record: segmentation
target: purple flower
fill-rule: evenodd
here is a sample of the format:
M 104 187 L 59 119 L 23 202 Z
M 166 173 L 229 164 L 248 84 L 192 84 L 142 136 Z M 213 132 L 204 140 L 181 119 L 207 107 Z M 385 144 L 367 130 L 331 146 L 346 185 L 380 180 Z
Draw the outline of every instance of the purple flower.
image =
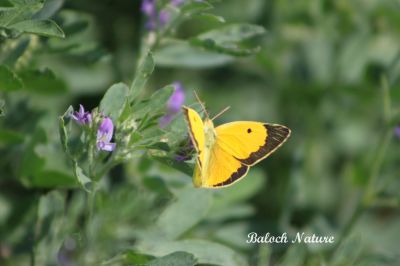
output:
M 90 124 L 92 120 L 92 116 L 91 116 L 90 112 L 85 112 L 84 108 L 81 104 L 79 110 L 80 111 L 75 111 L 71 116 L 73 120 L 75 120 L 78 124 L 82 125 L 86 125 Z
M 155 0 L 142 0 L 141 10 L 143 14 L 147 15 L 147 20 L 145 24 L 146 29 L 150 30 L 154 30 L 158 27 L 161 27 L 166 25 L 171 18 L 171 13 L 167 10 L 164 9 L 158 12 L 157 9 L 157 5 Z M 184 0 L 171 0 L 170 4 L 173 6 L 177 7 L 183 3 L 184 3 Z
M 156 27 L 157 21 L 156 23 L 157 17 L 157 13 L 156 4 L 155 0 L 144 0 L 142 1 L 141 10 L 147 17 L 148 18 L 145 25 L 146 29 L 150 30 L 154 30 Z
M 174 82 L 173 85 L 175 89 L 174 93 L 172 95 L 169 100 L 167 104 L 167 106 L 169 113 L 177 113 L 180 111 L 181 107 L 184 102 L 185 98 L 185 95 L 182 84 L 179 82 Z
M 400 125 L 398 126 L 394 129 L 394 133 L 396 137 L 400 139 Z
M 171 5 L 175 6 L 176 7 L 184 3 L 185 0 L 171 0 Z
M 114 126 L 112 121 L 109 117 L 105 117 L 102 121 L 97 132 L 97 146 L 98 150 L 111 151 L 115 150 L 116 144 L 110 142 L 112 138 L 114 129 Z
M 185 98 L 185 95 L 182 84 L 179 82 L 174 82 L 173 85 L 175 89 L 174 93 L 173 93 L 168 101 L 167 106 L 167 114 L 160 118 L 159 123 L 160 127 L 164 127 L 168 125 L 173 119 L 175 115 L 176 114 L 180 111 L 181 107 L 184 102 Z
M 155 0 L 143 0 L 142 3 L 141 7 L 141 11 L 148 16 L 154 16 L 156 13 L 156 5 Z
M 171 15 L 169 11 L 165 10 L 161 10 L 158 17 L 160 25 L 164 26 L 170 19 Z

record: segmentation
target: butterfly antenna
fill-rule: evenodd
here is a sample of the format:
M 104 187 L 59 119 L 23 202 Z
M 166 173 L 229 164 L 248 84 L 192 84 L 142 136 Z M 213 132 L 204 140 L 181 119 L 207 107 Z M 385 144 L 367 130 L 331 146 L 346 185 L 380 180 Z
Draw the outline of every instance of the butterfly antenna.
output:
M 230 109 L 230 106 L 228 106 L 225 108 L 212 118 L 211 120 L 213 120 L 220 116 L 224 113 Z
M 195 96 L 197 100 L 201 106 L 203 111 L 208 119 L 209 119 L 209 115 L 203 103 L 200 99 L 196 91 L 195 90 L 193 91 Z

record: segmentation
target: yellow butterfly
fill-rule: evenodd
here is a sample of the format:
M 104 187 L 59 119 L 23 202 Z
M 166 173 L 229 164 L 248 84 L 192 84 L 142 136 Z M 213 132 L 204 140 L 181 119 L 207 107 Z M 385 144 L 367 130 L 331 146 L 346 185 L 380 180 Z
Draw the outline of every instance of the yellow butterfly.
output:
M 207 118 L 203 122 L 199 114 L 193 109 L 183 106 L 183 111 L 185 115 L 189 130 L 189 134 L 193 144 L 197 152 L 197 156 L 193 179 L 194 187 L 217 188 L 228 186 L 238 181 L 248 173 L 249 168 L 267 157 L 280 147 L 288 138 L 291 132 L 290 129 L 282 125 L 248 121 L 238 121 L 224 124 L 215 128 L 204 107 L 203 108 Z

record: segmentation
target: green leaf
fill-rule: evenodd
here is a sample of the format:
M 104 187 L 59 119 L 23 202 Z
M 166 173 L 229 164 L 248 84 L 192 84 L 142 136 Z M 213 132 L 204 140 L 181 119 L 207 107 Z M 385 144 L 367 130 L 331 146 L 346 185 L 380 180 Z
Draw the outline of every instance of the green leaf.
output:
M 44 169 L 37 174 L 33 176 L 31 182 L 32 182 L 31 186 L 33 187 L 46 188 L 76 188 L 77 184 L 76 180 L 72 175 L 68 174 L 55 170 L 48 170 Z
M 73 164 L 74 170 L 74 174 L 78 182 L 81 186 L 82 188 L 88 192 L 92 192 L 93 184 L 92 180 L 85 175 L 83 171 L 78 165 L 76 161 L 74 161 L 74 166 Z
M 45 0 L 30 0 L 26 1 L 14 0 L 12 1 L 3 1 L 2 6 L 0 9 L 0 27 L 9 31 L 3 31 L 3 37 L 14 38 L 14 39 L 23 33 L 31 33 L 51 37 L 64 37 L 64 33 L 56 23 L 48 18 L 53 15 L 56 10 L 60 8 L 62 0 L 47 0 L 44 10 L 43 8 Z
M 42 9 L 44 1 L 40 0 L 32 0 L 30 1 L 12 1 L 14 7 L 7 8 L 0 11 L 0 27 L 4 27 L 7 28 L 11 25 L 22 21 L 30 19 L 35 13 Z
M 152 156 L 152 158 L 179 171 L 189 176 L 191 176 L 193 172 L 193 166 L 190 164 L 183 161 L 178 161 L 173 158 L 156 156 Z
M 100 111 L 111 118 L 113 121 L 117 121 L 124 109 L 127 102 L 127 97 L 129 90 L 128 86 L 123 83 L 118 83 L 113 85 L 108 89 L 100 103 Z
M 36 93 L 40 94 L 47 95 L 61 94 L 67 91 L 66 85 L 61 79 L 57 78 L 53 72 L 47 68 L 43 70 L 25 70 L 19 73 L 18 73 L 24 84 L 26 90 Z
M 198 189 L 192 187 L 188 187 L 176 192 L 176 201 L 169 205 L 160 216 L 157 222 L 157 225 L 162 235 L 168 239 L 176 239 L 203 219 L 211 206 L 212 200 L 212 195 L 210 191 L 206 190 Z
M 47 19 L 55 15 L 57 11 L 61 9 L 62 5 L 64 4 L 64 0 L 46 0 L 42 9 L 33 16 L 34 19 L 38 19 L 42 20 L 43 19 Z
M 12 47 L 11 46 L 9 50 L 2 52 L 1 56 L 1 60 L 3 64 L 11 67 L 14 66 L 18 59 L 25 53 L 28 48 L 30 43 L 31 43 L 31 36 L 25 36 L 13 41 L 15 42 L 15 46 Z
M 169 33 L 177 28 L 186 21 L 196 17 L 202 13 L 209 10 L 213 8 L 211 4 L 205 1 L 184 1 L 186 2 L 179 6 L 175 6 L 171 4 L 167 4 L 163 9 L 169 13 L 169 19 L 165 25 L 160 28 L 160 35 L 165 36 L 170 35 Z
M 0 146 L 6 144 L 19 144 L 23 142 L 25 138 L 26 137 L 22 134 L 18 132 L 6 129 L 0 129 Z
M 175 89 L 176 88 L 172 85 L 168 85 L 168 86 L 162 88 L 158 90 L 151 95 L 150 99 L 142 102 L 134 106 L 134 112 L 133 110 L 134 116 L 139 118 L 144 116 L 144 115 L 149 113 L 153 114 L 157 114 L 157 112 L 159 112 L 164 109 L 167 102 L 173 93 Z
M 224 18 L 225 17 L 215 15 L 210 13 L 200 13 L 196 15 L 193 17 L 199 18 L 205 20 L 216 21 L 214 22 L 224 23 L 226 22 Z
M 148 79 L 152 73 L 154 69 L 155 64 L 151 53 L 149 52 L 145 58 L 144 58 L 136 72 L 135 77 L 130 87 L 129 94 L 129 102 L 135 101 L 137 96 L 138 97 L 144 88 L 145 85 Z
M 239 203 L 234 205 L 229 205 L 229 207 L 222 208 L 216 207 L 213 206 L 207 216 L 207 220 L 210 221 L 216 222 L 220 222 L 233 219 L 241 219 L 255 215 L 255 210 L 253 206 L 249 204 L 243 203 Z M 218 201 L 219 197 L 215 197 L 215 202 L 218 203 Z
M 153 148 L 156 143 L 160 142 L 160 141 L 164 134 L 164 131 L 158 128 L 158 122 L 156 121 L 148 125 L 149 128 L 144 130 L 141 132 L 142 136 L 142 138 L 138 145 L 143 146 L 145 146 L 150 149 Z M 155 118 L 154 118 L 153 120 L 159 120 Z
M 4 65 L 0 65 L 0 91 L 13 91 L 21 89 L 23 86 L 23 84 L 20 78 L 6 66 Z
M 198 259 L 197 263 L 200 264 L 223 265 L 236 266 L 243 266 L 248 265 L 244 259 L 236 252 L 229 248 L 220 244 L 204 240 L 197 240 L 193 239 L 187 240 L 166 242 L 159 239 L 153 239 L 153 241 L 144 242 L 138 243 L 138 249 L 144 251 L 149 254 L 152 254 L 156 256 L 164 256 L 178 250 L 192 254 Z M 173 223 L 179 219 L 177 217 Z
M 74 110 L 72 106 L 69 106 L 69 107 L 65 113 L 59 118 L 59 131 L 61 144 L 64 151 L 67 155 L 71 156 L 70 152 L 69 151 L 68 144 L 69 138 L 68 131 L 66 127 L 67 124 L 69 123 L 71 115 L 72 114 Z
M 170 149 L 169 145 L 165 142 L 157 142 L 148 147 L 149 149 L 153 149 L 169 152 L 170 150 Z
M 224 65 L 229 63 L 233 61 L 233 57 L 229 55 L 221 54 L 211 51 L 207 51 L 198 47 L 191 46 L 187 42 L 174 40 L 169 42 L 163 46 L 156 50 L 154 57 L 157 65 L 165 67 L 180 67 L 199 68 L 203 68 L 214 67 Z
M 54 21 L 50 20 L 25 20 L 27 21 L 23 21 L 10 25 L 9 27 L 10 29 L 15 30 L 22 32 L 35 34 L 44 36 L 49 37 L 55 37 L 64 38 L 65 36 L 64 32 L 62 30 Z
M 213 7 L 210 3 L 203 1 L 205 2 L 201 2 L 193 1 L 192 2 L 188 2 L 181 7 L 181 11 L 184 15 L 189 16 L 212 9 Z
M 249 48 L 244 48 L 239 45 L 232 43 L 226 43 L 220 44 L 211 39 L 201 40 L 196 39 L 192 39 L 190 44 L 204 48 L 208 50 L 213 51 L 224 54 L 226 54 L 234 56 L 247 56 L 258 52 L 260 49 L 259 47 Z
M 189 253 L 180 251 L 179 251 L 172 253 L 157 259 L 151 261 L 146 265 L 151 266 L 193 266 L 195 265 L 197 261 L 193 255 Z
M 211 39 L 218 43 L 227 43 L 240 42 L 253 37 L 265 34 L 265 29 L 261 26 L 249 24 L 231 24 L 200 34 L 195 38 L 203 41 Z
M 231 222 L 224 224 L 224 226 L 217 228 L 213 234 L 213 239 L 215 239 L 222 243 L 226 244 L 232 247 L 236 247 L 245 250 L 254 250 L 254 245 L 247 243 L 244 239 L 248 240 L 249 228 L 249 224 L 246 222 Z M 242 219 L 245 217 L 238 217 L 238 219 Z
M 125 259 L 124 258 L 125 262 L 130 263 L 134 265 L 139 265 L 143 264 L 144 265 L 148 265 L 149 262 L 154 259 L 154 256 L 146 255 L 148 254 L 139 253 L 135 251 L 131 250 L 127 251 L 126 251 L 124 255 Z
M 201 47 L 208 50 L 231 55 L 236 56 L 246 56 L 254 53 L 259 51 L 259 47 L 254 47 L 250 48 L 244 47 L 240 43 L 253 37 L 261 35 L 265 33 L 265 29 L 260 26 L 248 24 L 232 24 L 206 32 L 195 37 L 190 40 L 190 42 L 192 45 Z

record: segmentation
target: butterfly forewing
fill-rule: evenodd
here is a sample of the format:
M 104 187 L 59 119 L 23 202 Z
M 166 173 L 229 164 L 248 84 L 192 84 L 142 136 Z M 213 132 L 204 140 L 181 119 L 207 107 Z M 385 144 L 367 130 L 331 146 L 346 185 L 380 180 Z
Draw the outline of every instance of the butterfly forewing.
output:
M 199 114 L 194 110 L 190 108 L 184 107 L 182 107 L 188 125 L 189 133 L 192 142 L 198 154 L 197 161 L 200 165 L 201 166 L 203 162 L 203 153 L 205 144 L 205 140 L 204 125 L 202 120 Z
M 217 140 L 222 148 L 243 164 L 251 166 L 270 155 L 284 143 L 290 135 L 290 129 L 284 126 L 275 124 L 269 124 L 257 122 L 243 121 L 224 124 L 216 128 Z

